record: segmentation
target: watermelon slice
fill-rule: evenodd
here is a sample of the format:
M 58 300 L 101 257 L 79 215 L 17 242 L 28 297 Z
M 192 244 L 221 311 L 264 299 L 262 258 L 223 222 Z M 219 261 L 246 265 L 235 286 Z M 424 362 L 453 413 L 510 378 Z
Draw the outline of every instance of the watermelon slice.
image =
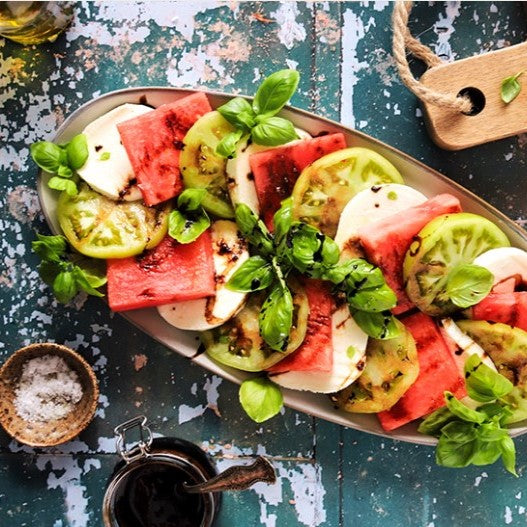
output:
M 440 194 L 419 205 L 407 209 L 377 221 L 371 223 L 359 229 L 359 238 L 369 261 L 381 269 L 389 286 L 393 289 L 397 296 L 398 304 L 393 310 L 393 314 L 401 314 L 414 306 L 406 294 L 403 281 L 402 270 L 405 255 L 414 237 L 422 230 L 424 226 L 436 217 L 444 214 L 461 212 L 461 205 L 457 198 L 448 194 Z
M 327 372 L 331 371 L 333 363 L 332 330 L 332 322 L 331 318 L 336 308 L 329 284 L 318 280 L 306 279 L 303 284 L 307 295 L 310 310 L 307 323 L 306 337 L 300 347 L 291 354 L 267 370 L 273 373 L 282 373 L 292 371 L 310 371 Z
M 123 122 L 117 125 L 123 145 L 127 153 L 145 203 L 151 206 L 175 197 L 182 191 L 183 185 L 179 167 L 179 156 L 183 146 L 183 140 L 187 132 L 197 119 L 212 109 L 205 94 L 201 92 L 197 92 L 173 103 L 162 105 L 155 110 Z
M 216 288 L 214 270 L 212 244 L 210 230 L 206 230 L 197 240 L 189 244 L 180 244 L 175 240 L 168 236 L 154 249 L 132 258 L 107 260 L 108 298 L 111 309 L 115 311 L 122 311 L 160 305 L 178 301 L 190 300 L 214 295 Z
M 492 289 L 492 293 L 511 293 L 515 291 L 518 282 L 517 278 L 513 276 L 495 284 Z
M 416 342 L 420 370 L 418 378 L 398 402 L 389 410 L 377 414 L 382 426 L 386 431 L 390 431 L 428 414 L 445 405 L 444 394 L 445 390 L 452 391 L 459 399 L 466 395 L 465 383 L 450 352 L 445 343 L 437 326 L 432 318 L 423 313 L 417 313 L 404 318 L 402 321 L 412 334 Z
M 494 293 L 494 291 L 477 304 L 468 310 L 470 318 L 477 320 L 482 320 L 492 322 L 498 322 L 522 329 L 527 332 L 527 292 Z
M 250 156 L 250 165 L 254 180 L 260 207 L 261 214 L 268 228 L 272 229 L 273 214 L 279 209 L 282 200 L 291 195 L 295 183 L 302 170 L 318 159 L 330 153 L 347 147 L 343 133 L 335 133 L 300 141 L 295 143 L 256 153 Z

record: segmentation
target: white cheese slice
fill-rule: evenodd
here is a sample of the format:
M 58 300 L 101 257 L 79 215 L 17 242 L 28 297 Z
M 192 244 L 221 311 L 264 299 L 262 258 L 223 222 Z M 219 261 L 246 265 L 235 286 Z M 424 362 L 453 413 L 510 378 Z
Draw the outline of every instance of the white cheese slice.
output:
M 391 183 L 389 184 L 375 185 L 356 194 L 347 204 L 343 210 L 340 217 L 335 240 L 341 251 L 346 252 L 347 248 L 353 249 L 358 246 L 359 240 L 358 233 L 360 228 L 411 207 L 421 204 L 427 200 L 426 196 L 413 188 L 406 185 Z
M 368 337 L 355 322 L 351 315 L 347 304 L 342 304 L 332 316 L 332 331 L 333 363 L 332 370 L 328 372 L 293 371 L 284 373 L 270 375 L 272 381 L 285 388 L 322 393 L 333 393 L 346 387 L 358 378 L 364 369 L 365 361 L 365 355 Z
M 254 213 L 259 215 L 259 203 L 252 173 L 249 161 L 251 155 L 258 152 L 271 149 L 276 147 L 265 146 L 252 143 L 248 145 L 246 141 L 241 141 L 238 145 L 235 157 L 227 161 L 226 170 L 228 189 L 231 200 L 235 206 L 240 203 L 246 204 Z M 287 143 L 290 145 L 312 137 L 306 131 L 296 128 L 295 129 L 300 139 Z
M 213 255 L 216 283 L 216 293 L 214 297 L 178 302 L 157 307 L 158 312 L 168 323 L 180 329 L 202 331 L 216 327 L 224 323 L 238 312 L 244 304 L 247 294 L 228 290 L 225 284 L 233 274 L 249 257 L 247 245 L 240 236 L 236 223 L 228 220 L 218 220 L 212 224 L 211 229 L 213 248 Z
M 135 104 L 123 104 L 103 115 L 88 125 L 83 132 L 87 139 L 89 155 L 87 162 L 77 171 L 80 177 L 94 190 L 106 196 L 111 199 L 118 200 L 134 201 L 143 198 L 139 189 L 134 183 L 135 177 L 129 158 L 123 145 L 117 128 L 117 124 L 148 112 L 153 111 L 151 107 Z
M 481 361 L 490 368 L 495 371 L 497 370 L 492 360 L 486 352 L 473 340 L 457 326 L 457 324 L 450 318 L 440 320 L 440 329 L 446 340 L 451 339 L 459 348 L 454 355 L 458 370 L 463 378 L 465 377 L 464 370 L 465 363 L 471 355 L 476 354 L 480 357 Z M 475 409 L 481 405 L 481 402 L 476 401 L 467 395 L 461 401 L 470 408 Z
M 473 264 L 481 266 L 486 268 L 493 273 L 494 277 L 493 286 L 512 277 L 516 277 L 517 281 L 521 283 L 527 284 L 527 252 L 521 249 L 514 247 L 503 247 L 489 250 L 481 254 L 473 260 Z
M 464 366 L 466 361 L 471 355 L 476 354 L 481 358 L 482 362 L 491 368 L 495 371 L 497 370 L 493 362 L 487 353 L 473 340 L 467 334 L 463 332 L 451 318 L 445 318 L 440 321 L 440 326 L 441 332 L 453 341 L 457 345 L 459 349 L 454 355 L 458 368 L 464 378 Z

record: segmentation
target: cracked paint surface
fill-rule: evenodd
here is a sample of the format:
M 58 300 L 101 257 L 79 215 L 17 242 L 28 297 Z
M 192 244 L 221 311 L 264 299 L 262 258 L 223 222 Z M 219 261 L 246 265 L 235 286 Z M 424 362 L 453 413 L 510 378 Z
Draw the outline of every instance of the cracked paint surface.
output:
M 103 488 L 117 461 L 113 427 L 140 413 L 147 415 L 157 435 L 183 437 L 203 446 L 221 469 L 261 453 L 270 457 L 279 476 L 276 486 L 256 485 L 250 492 L 226 495 L 218 522 L 222 526 L 422 526 L 477 525 L 525 525 L 527 504 L 524 488 L 526 439 L 518 440 L 520 480 L 511 479 L 497 466 L 448 472 L 435 466 L 432 449 L 376 438 L 287 410 L 261 426 L 251 422 L 239 407 L 236 387 L 176 356 L 113 314 L 98 300 L 81 295 L 67 306 L 58 305 L 38 276 L 36 259 L 29 248 L 36 231 L 46 231 L 35 188 L 36 169 L 29 158 L 29 144 L 52 137 L 56 128 L 82 103 L 114 89 L 145 85 L 203 88 L 239 93 L 253 93 L 261 78 L 278 68 L 293 67 L 301 73 L 301 84 L 292 104 L 351 125 L 415 156 L 483 197 L 525 228 L 527 217 L 524 176 L 527 159 L 526 134 L 464 152 L 444 153 L 429 141 L 416 99 L 400 84 L 390 51 L 390 4 L 386 2 L 228 2 L 78 2 L 74 23 L 53 45 L 23 48 L 0 39 L 0 177 L 5 190 L 0 195 L 1 210 L 0 303 L 3 327 L 0 355 L 3 359 L 19 347 L 37 341 L 57 341 L 75 348 L 91 363 L 99 379 L 101 393 L 96 416 L 89 429 L 76 440 L 51 450 L 23 448 L 0 432 L 0 525 L 99 526 Z M 412 14 L 411 31 L 449 61 L 523 41 L 527 37 L 519 5 L 511 3 L 419 3 Z

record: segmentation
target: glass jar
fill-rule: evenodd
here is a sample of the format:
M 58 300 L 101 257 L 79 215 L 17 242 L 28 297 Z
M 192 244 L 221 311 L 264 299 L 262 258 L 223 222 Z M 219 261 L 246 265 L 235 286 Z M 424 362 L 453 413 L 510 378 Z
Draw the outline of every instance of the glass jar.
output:
M 0 1 L 0 36 L 4 37 L 24 45 L 38 44 L 48 41 L 52 43 L 73 19 L 73 2 L 53 1 Z
M 193 443 L 177 438 L 153 438 L 144 416 L 140 416 L 118 426 L 115 430 L 117 437 L 117 450 L 123 459 L 116 466 L 110 479 L 103 499 L 102 514 L 105 527 L 211 527 L 214 523 L 221 501 L 221 493 L 188 494 L 183 490 L 182 483 L 193 484 L 201 483 L 216 475 L 216 470 L 206 453 Z M 139 433 L 141 439 L 129 450 L 126 445 L 126 433 L 135 428 Z

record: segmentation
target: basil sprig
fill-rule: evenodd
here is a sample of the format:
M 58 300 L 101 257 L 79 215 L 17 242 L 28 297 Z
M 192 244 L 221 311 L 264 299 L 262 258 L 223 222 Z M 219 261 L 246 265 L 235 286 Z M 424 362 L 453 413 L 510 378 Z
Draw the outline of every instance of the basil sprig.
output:
M 275 230 L 272 235 L 265 225 L 247 205 L 241 203 L 236 207 L 235 216 L 239 229 L 256 253 L 240 266 L 227 283 L 227 287 L 235 291 L 250 292 L 269 289 L 269 295 L 263 304 L 259 317 L 260 334 L 270 348 L 277 351 L 286 351 L 293 318 L 293 302 L 291 293 L 287 286 L 286 279 L 290 272 L 295 271 L 312 278 L 332 281 L 345 296 L 354 319 L 361 329 L 374 338 L 387 339 L 396 337 L 401 332 L 389 310 L 396 305 L 396 295 L 387 285 L 380 270 L 364 260 L 356 259 L 339 263 L 340 252 L 336 242 L 312 226 L 292 219 L 292 198 L 282 201 L 280 209 L 275 213 L 273 220 Z
M 180 243 L 185 244 L 191 243 L 199 237 L 210 225 L 210 219 L 208 215 L 201 205 L 203 199 L 208 192 L 204 189 L 186 189 L 178 196 L 177 205 L 177 209 L 171 211 L 168 220 L 168 234 Z
M 241 385 L 239 391 L 239 399 L 242 406 L 250 418 L 256 422 L 260 423 L 269 419 L 279 413 L 283 405 L 283 396 L 279 387 L 268 379 L 264 377 L 259 377 L 245 380 Z
M 276 72 L 267 77 L 259 87 L 252 103 L 240 97 L 234 98 L 216 110 L 237 129 L 223 137 L 216 149 L 216 154 L 223 157 L 230 158 L 235 157 L 236 147 L 242 137 L 250 136 L 254 143 L 267 146 L 275 146 L 287 143 L 298 137 L 293 125 L 289 120 L 276 116 L 296 91 L 299 81 L 299 73 L 295 70 L 285 69 Z
M 48 236 L 37 233 L 37 240 L 32 242 L 32 250 L 42 259 L 38 269 L 41 277 L 44 282 L 52 287 L 53 293 L 59 302 L 66 303 L 76 296 L 79 291 L 83 291 L 92 296 L 101 297 L 105 296 L 97 289 L 106 283 L 105 262 L 91 260 L 76 254 L 68 254 L 68 245 L 65 237 L 60 235 Z
M 449 273 L 446 286 L 446 292 L 451 301 L 457 306 L 461 308 L 467 308 L 478 303 L 489 294 L 493 285 L 493 275 L 487 268 L 472 264 L 466 264 L 457 266 Z
M 473 410 L 459 400 L 450 392 L 445 392 L 446 405 L 429 415 L 418 428 L 419 432 L 438 437 L 438 444 L 436 450 L 436 463 L 442 466 L 458 468 L 470 465 L 484 465 L 491 464 L 501 458 L 505 468 L 517 477 L 515 466 L 515 446 L 505 426 L 512 414 L 511 406 L 505 397 L 512 392 L 514 386 L 510 381 L 483 363 L 478 355 L 474 354 L 466 361 L 464 369 L 468 394 L 473 400 L 484 404 Z
M 48 187 L 55 190 L 64 191 L 71 196 L 76 195 L 78 191 L 75 176 L 75 172 L 84 165 L 88 157 L 88 150 L 86 138 L 85 134 L 78 134 L 69 142 L 65 144 L 59 145 L 47 141 L 43 141 L 35 143 L 30 146 L 30 154 L 36 164 L 41 168 L 47 172 L 56 175 L 50 178 L 48 182 Z

